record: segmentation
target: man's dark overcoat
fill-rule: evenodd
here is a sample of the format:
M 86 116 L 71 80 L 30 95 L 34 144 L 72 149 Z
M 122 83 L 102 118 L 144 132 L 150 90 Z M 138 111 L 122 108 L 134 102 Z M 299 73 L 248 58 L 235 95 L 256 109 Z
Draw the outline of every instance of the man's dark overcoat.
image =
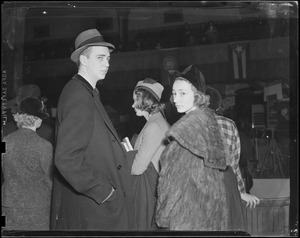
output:
M 66 84 L 61 94 L 58 105 L 56 127 L 56 144 L 54 162 L 57 169 L 53 187 L 51 221 L 51 229 L 58 230 L 135 230 L 131 183 L 130 166 L 128 156 L 122 146 L 119 138 L 95 90 L 84 78 L 77 74 Z M 104 201 L 112 191 L 112 187 L 116 188 L 113 194 L 108 200 Z

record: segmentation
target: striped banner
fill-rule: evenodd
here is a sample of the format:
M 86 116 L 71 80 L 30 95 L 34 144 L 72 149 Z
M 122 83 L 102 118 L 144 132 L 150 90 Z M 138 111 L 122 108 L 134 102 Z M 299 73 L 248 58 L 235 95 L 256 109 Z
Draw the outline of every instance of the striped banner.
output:
M 249 43 L 243 43 L 237 43 L 231 44 L 229 45 L 229 49 L 231 57 L 232 67 L 233 71 L 233 75 L 234 79 L 246 79 L 247 77 L 247 65 L 249 61 Z

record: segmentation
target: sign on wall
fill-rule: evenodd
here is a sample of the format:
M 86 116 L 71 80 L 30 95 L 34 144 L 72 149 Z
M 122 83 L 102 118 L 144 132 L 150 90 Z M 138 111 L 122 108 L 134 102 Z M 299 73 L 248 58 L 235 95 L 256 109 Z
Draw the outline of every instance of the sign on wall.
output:
M 166 85 L 171 86 L 171 84 L 168 73 L 169 70 L 178 70 L 178 65 L 179 49 L 177 48 L 172 48 L 170 49 L 161 49 L 159 50 L 161 70 L 161 83 L 166 86 Z

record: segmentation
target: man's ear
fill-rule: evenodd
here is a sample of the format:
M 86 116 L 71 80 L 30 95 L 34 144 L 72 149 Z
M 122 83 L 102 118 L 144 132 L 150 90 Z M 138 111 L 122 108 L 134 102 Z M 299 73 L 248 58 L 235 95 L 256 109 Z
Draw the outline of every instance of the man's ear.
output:
M 81 54 L 79 57 L 79 61 L 82 65 L 86 65 L 87 59 L 87 57 L 86 56 Z

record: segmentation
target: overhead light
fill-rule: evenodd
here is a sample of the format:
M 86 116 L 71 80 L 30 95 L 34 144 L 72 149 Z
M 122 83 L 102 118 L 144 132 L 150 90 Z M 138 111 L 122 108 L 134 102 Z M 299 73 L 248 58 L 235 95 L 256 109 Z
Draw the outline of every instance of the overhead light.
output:
M 46 15 L 47 13 L 47 11 L 43 11 L 42 14 Z

